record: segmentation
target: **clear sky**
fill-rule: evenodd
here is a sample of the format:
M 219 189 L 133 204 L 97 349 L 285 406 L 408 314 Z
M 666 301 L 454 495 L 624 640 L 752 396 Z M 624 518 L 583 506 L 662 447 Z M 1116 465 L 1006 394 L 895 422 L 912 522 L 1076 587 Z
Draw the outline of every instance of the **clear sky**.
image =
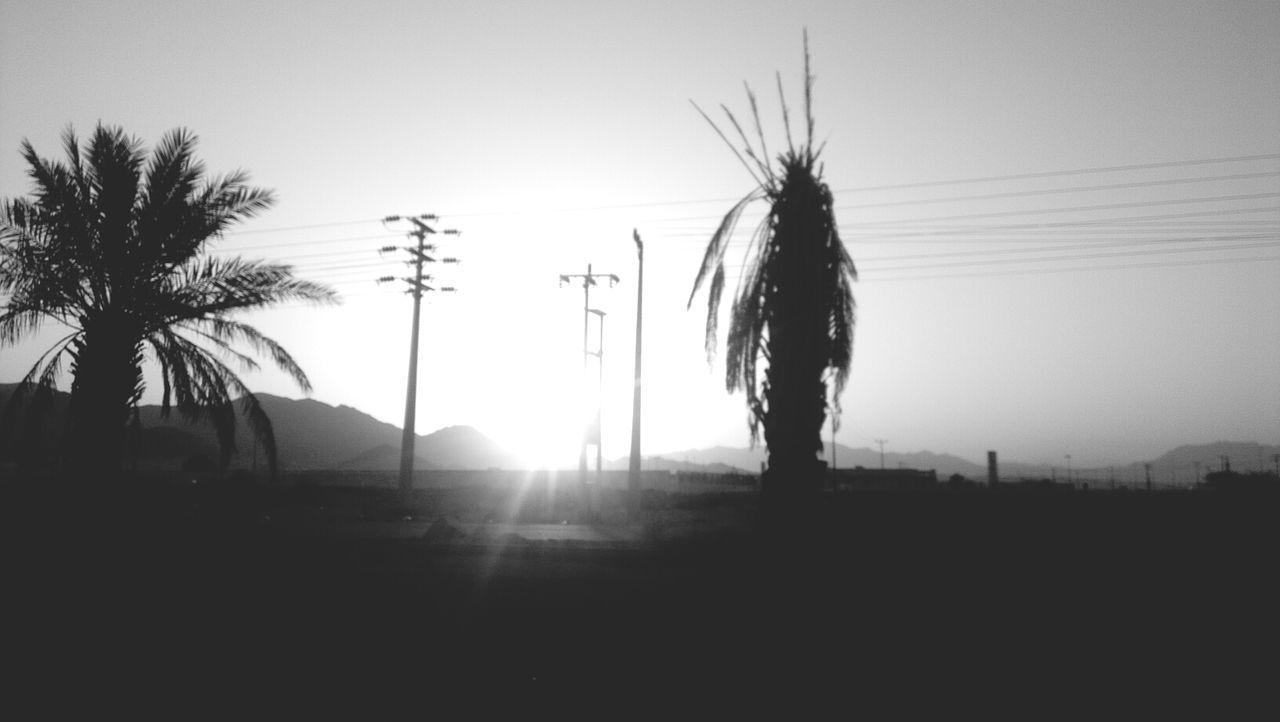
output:
M 558 274 L 595 270 L 620 275 L 620 285 L 592 292 L 605 321 L 605 455 L 628 451 L 636 279 L 633 227 L 645 240 L 645 453 L 748 443 L 745 406 L 724 392 L 722 359 L 709 369 L 702 347 L 705 294 L 685 309 L 701 250 L 720 217 L 753 181 L 688 102 L 747 113 L 744 80 L 757 91 L 771 149 L 784 143 L 773 73 L 780 72 L 795 113 L 802 89 L 802 29 L 808 27 L 815 75 L 815 115 L 841 230 L 860 271 L 854 360 L 839 440 L 844 444 L 954 453 L 978 461 L 992 448 L 1009 460 L 1087 465 L 1146 459 L 1183 443 L 1280 440 L 1280 2 L 996 2 L 319 2 L 81 2 L 0 0 L 0 197 L 29 191 L 18 145 L 27 137 L 45 157 L 60 155 L 59 133 L 70 123 L 86 136 L 97 121 L 118 125 L 152 145 L 169 129 L 185 125 L 200 136 L 199 154 L 213 172 L 244 168 L 279 195 L 278 206 L 217 244 L 217 252 L 290 262 L 306 277 L 333 283 L 346 299 L 339 308 L 287 308 L 247 318 L 293 351 L 314 381 L 316 400 L 354 406 L 399 426 L 403 416 L 411 299 L 376 276 L 407 273 L 400 254 L 377 254 L 406 228 L 378 222 L 387 214 L 434 213 L 463 236 L 440 244 L 464 263 L 436 270 L 458 293 L 429 295 L 424 304 L 417 429 L 467 423 L 527 454 L 576 456 L 559 423 L 571 412 L 582 373 L 582 288 L 558 288 Z M 0 351 L 0 381 L 17 381 L 42 349 L 45 336 Z M 254 390 L 298 397 L 279 374 L 262 372 L 247 379 Z

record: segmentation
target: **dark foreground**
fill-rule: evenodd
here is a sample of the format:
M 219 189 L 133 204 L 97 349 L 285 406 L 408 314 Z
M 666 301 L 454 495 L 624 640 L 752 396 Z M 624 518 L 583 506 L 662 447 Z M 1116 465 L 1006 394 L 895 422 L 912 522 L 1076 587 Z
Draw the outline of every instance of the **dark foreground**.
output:
M 41 698 L 49 705 L 111 700 L 135 708 L 162 693 L 225 703 L 260 699 L 312 705 L 354 696 L 370 706 L 410 698 L 425 709 L 460 683 L 480 684 L 494 694 L 474 699 L 477 710 L 549 694 L 579 695 L 607 688 L 639 701 L 718 684 L 737 690 L 725 700 L 750 705 L 757 693 L 799 685 L 853 707 L 887 699 L 902 712 L 921 707 L 977 710 L 1002 705 L 1035 719 L 1070 707 L 1099 716 L 1136 716 L 1196 702 L 1204 713 L 1275 703 L 1278 611 L 1276 498 L 1184 493 L 1039 494 L 953 493 L 828 495 L 807 524 L 766 534 L 753 527 L 755 497 L 742 493 L 649 499 L 638 543 L 608 545 L 461 536 L 442 521 L 423 537 L 386 534 L 396 511 L 360 512 L 367 534 L 329 500 L 329 518 L 346 519 L 347 533 L 327 534 L 315 514 L 325 501 L 312 492 L 307 513 L 276 498 L 264 514 L 261 495 L 207 503 L 198 513 L 177 497 L 27 493 L 11 493 L 5 502 L 6 691 Z

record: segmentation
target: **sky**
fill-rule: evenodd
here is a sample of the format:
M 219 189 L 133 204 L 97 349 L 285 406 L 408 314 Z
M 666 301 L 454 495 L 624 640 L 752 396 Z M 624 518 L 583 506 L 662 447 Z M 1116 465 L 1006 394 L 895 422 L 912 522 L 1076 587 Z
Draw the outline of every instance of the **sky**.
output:
M 859 270 L 854 357 L 837 440 L 848 446 L 952 453 L 978 462 L 994 449 L 1006 460 L 1086 466 L 1150 459 L 1178 445 L 1226 440 L 1280 443 L 1280 2 L 1075 1 L 1069 2 L 491 2 L 84 2 L 0 0 L 0 198 L 31 190 L 18 149 L 25 138 L 45 157 L 61 156 L 60 134 L 70 125 L 86 137 L 97 122 L 120 126 L 152 147 L 173 127 L 192 129 L 209 171 L 249 170 L 253 184 L 275 190 L 277 205 L 218 240 L 211 252 L 290 263 L 302 277 L 332 284 L 344 297 L 339 307 L 292 306 L 243 317 L 290 349 L 311 377 L 316 401 L 355 407 L 398 426 L 403 422 L 412 304 L 404 283 L 376 284 L 376 277 L 409 275 L 404 251 L 378 254 L 380 246 L 408 244 L 406 223 L 381 223 L 387 215 L 438 214 L 437 228 L 462 232 L 439 241 L 440 252 L 462 262 L 429 270 L 456 293 L 428 293 L 422 305 L 417 431 L 469 424 L 540 464 L 577 458 L 572 425 L 584 379 L 582 288 L 558 283 L 560 274 L 613 273 L 620 283 L 593 287 L 590 305 L 605 313 L 601 387 L 605 457 L 628 454 L 638 272 L 633 230 L 644 240 L 643 453 L 749 443 L 744 398 L 725 393 L 722 356 L 709 362 L 703 347 L 706 292 L 687 303 L 702 251 L 720 218 L 754 183 L 690 100 L 722 120 L 721 102 L 745 121 L 750 112 L 743 84 L 755 89 L 771 154 L 786 144 L 776 83 L 780 76 L 793 119 L 802 111 L 803 31 L 808 30 L 814 76 L 813 113 L 841 233 Z M 53 339 L 53 328 L 0 352 L 0 382 L 16 382 Z M 283 373 L 265 371 L 245 376 L 254 391 L 301 398 Z M 727 261 L 732 281 L 760 208 L 745 218 Z

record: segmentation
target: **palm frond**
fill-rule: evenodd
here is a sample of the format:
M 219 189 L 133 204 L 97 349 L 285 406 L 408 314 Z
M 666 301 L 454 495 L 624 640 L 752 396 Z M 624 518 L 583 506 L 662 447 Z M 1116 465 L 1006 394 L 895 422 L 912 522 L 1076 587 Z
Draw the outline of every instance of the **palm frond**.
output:
M 107 272 L 123 273 L 123 267 L 130 262 L 131 246 L 135 244 L 135 204 L 137 200 L 144 160 L 140 141 L 126 137 L 121 129 L 99 125 L 90 140 L 87 158 L 88 163 L 87 172 L 94 195 L 92 202 L 94 213 L 88 218 L 94 240 L 98 246 L 98 262 L 109 266 Z M 112 289 L 108 286 L 101 289 L 104 295 L 110 294 Z
M 771 282 L 772 249 L 768 242 L 772 229 L 768 216 L 756 228 L 748 249 L 746 265 L 730 315 L 730 327 L 727 335 L 725 383 L 729 392 L 744 391 L 751 414 L 750 428 L 753 444 L 758 441 L 759 424 L 766 410 L 759 387 L 758 363 L 766 353 L 769 287 Z
M 712 363 L 715 357 L 718 337 L 719 308 L 725 284 L 725 273 L 723 264 L 717 264 L 709 288 L 704 343 L 708 364 Z
M 786 138 L 788 146 L 788 152 L 791 156 L 795 156 L 795 150 L 792 138 L 791 128 L 789 120 L 789 108 L 786 102 L 780 72 L 776 73 L 776 79 Z
M 17 385 L 7 402 L 3 414 L 6 426 L 13 427 L 18 409 L 27 405 L 25 425 L 33 428 L 39 425 L 52 402 L 53 392 L 56 388 L 56 380 L 62 369 L 62 360 L 69 345 L 78 335 L 74 333 L 63 337 L 40 356 Z
M 701 265 L 693 285 L 686 307 L 690 308 L 698 290 L 708 274 L 723 264 L 723 258 L 739 219 L 748 204 L 763 197 L 763 188 L 757 188 L 737 202 L 724 217 L 709 242 Z
M 151 159 L 146 169 L 145 206 L 154 209 L 168 208 L 176 203 L 185 204 L 194 192 L 204 171 L 203 165 L 192 158 L 197 141 L 197 137 L 185 128 L 177 128 L 166 134 L 151 154 Z
M 757 135 L 761 148 L 761 164 L 766 176 L 770 178 L 772 184 L 773 179 L 771 167 L 769 165 L 770 157 L 760 117 L 758 105 L 756 97 L 749 85 L 744 82 L 744 85 L 748 99 Z
M 266 457 L 269 477 L 274 479 L 278 471 L 278 453 L 271 420 L 262 408 L 256 396 L 241 384 L 237 389 L 240 394 L 239 399 L 241 406 L 241 410 L 245 417 L 251 432 L 261 443 Z
M 331 287 L 293 277 L 292 266 L 244 260 L 240 257 L 226 258 L 206 257 L 195 259 L 178 269 L 173 289 L 155 302 L 163 311 L 162 322 L 167 323 L 204 318 L 232 311 L 262 308 L 297 300 L 321 304 L 336 303 L 339 297 Z
M 171 356 L 167 365 L 173 376 L 173 388 L 178 399 L 178 411 L 189 420 L 209 420 L 214 426 L 219 442 L 221 464 L 225 467 L 235 449 L 235 415 L 231 410 L 232 399 L 238 396 L 250 430 L 263 445 L 267 458 L 270 473 L 274 476 L 277 464 L 277 456 L 272 426 L 256 397 L 232 370 L 199 346 L 175 333 L 167 331 L 158 337 L 154 346 L 158 353 Z
M 231 174 L 211 180 L 207 186 L 196 198 L 197 205 L 208 208 L 212 211 L 210 218 L 214 223 L 213 233 L 221 233 L 232 224 L 251 218 L 271 207 L 275 201 L 275 194 L 267 189 L 247 187 L 248 174 L 242 171 L 237 171 Z
M 812 152 L 813 142 L 814 118 L 812 104 L 812 91 L 815 79 L 812 73 L 807 28 L 803 30 L 805 62 L 804 62 L 805 84 L 804 88 L 806 123 L 807 127 L 806 154 L 811 166 L 814 156 Z
M 700 115 L 706 120 L 739 160 L 739 161 L 752 177 L 757 186 L 764 186 L 764 181 L 758 176 L 752 167 L 733 144 L 715 123 L 694 101 L 690 100 L 690 102 Z
M 20 299 L 15 299 L 0 316 L 0 346 L 13 345 L 29 334 L 39 329 L 45 317 L 43 310 L 38 308 L 23 307 Z
M 200 324 L 210 326 L 211 336 L 225 343 L 240 342 L 249 344 L 258 353 L 268 355 L 275 364 L 292 378 L 305 393 L 309 393 L 313 390 L 308 377 L 296 360 L 279 343 L 264 335 L 255 328 L 242 322 L 219 318 L 200 320 Z
M 774 180 L 772 171 L 768 164 L 755 154 L 754 150 L 743 129 L 732 112 L 726 105 L 722 104 L 720 106 L 725 113 L 738 135 L 743 144 L 743 150 L 747 158 L 753 161 L 760 172 L 765 184 L 772 187 Z
M 175 333 L 165 332 L 151 342 L 157 353 L 168 356 L 165 366 L 171 375 L 177 410 L 182 417 L 191 422 L 206 420 L 212 422 L 219 444 L 220 456 L 225 462 L 235 450 L 234 427 L 234 414 L 229 419 L 224 411 L 231 403 L 227 388 L 233 379 L 238 381 L 234 374 L 204 349 Z
M 251 356 L 234 348 L 229 341 L 214 334 L 200 328 L 194 322 L 184 322 L 176 327 L 196 335 L 213 346 L 215 350 L 239 364 L 241 370 L 247 372 L 260 370 L 260 364 Z

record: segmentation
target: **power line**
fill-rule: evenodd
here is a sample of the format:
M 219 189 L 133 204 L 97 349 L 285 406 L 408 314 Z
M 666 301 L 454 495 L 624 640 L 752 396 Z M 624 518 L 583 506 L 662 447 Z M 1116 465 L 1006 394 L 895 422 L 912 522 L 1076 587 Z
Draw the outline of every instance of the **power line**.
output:
M 1109 223 L 1210 217 L 1220 215 L 1238 215 L 1277 211 L 1276 207 L 1254 207 L 1238 209 L 1224 209 L 1132 216 L 1098 219 L 1086 219 L 1032 223 L 999 224 L 990 226 L 956 227 L 950 228 L 942 227 L 935 231 L 914 231 L 891 234 L 879 234 L 874 240 L 899 242 L 903 239 L 924 236 L 952 236 L 983 232 L 987 230 L 1033 230 L 1049 228 L 1065 228 L 1104 225 Z M 859 239 L 863 243 L 869 242 L 873 239 Z M 843 236 L 845 226 L 841 226 Z
M 887 206 L 907 206 L 981 199 L 1038 195 L 1056 191 L 1017 191 L 1006 194 L 991 194 L 982 196 L 923 199 L 879 204 L 849 204 L 834 206 L 835 211 L 861 210 L 868 208 Z M 866 221 L 856 224 L 867 227 L 873 227 L 944 220 L 980 218 L 1001 214 L 997 213 L 901 219 L 885 221 Z M 1225 196 L 1186 199 L 1172 199 L 1144 202 L 1148 205 L 1163 205 L 1190 202 L 1208 202 L 1212 200 L 1224 201 L 1273 197 L 1280 194 L 1249 194 L 1237 196 Z M 717 221 L 723 218 L 723 214 L 716 215 L 692 216 L 664 219 L 650 219 L 647 223 L 667 223 L 705 221 Z M 1024 211 L 1007 211 L 1006 215 L 1033 214 L 1051 212 L 1047 209 L 1032 209 Z M 1060 208 L 1064 211 L 1106 209 L 1110 206 L 1083 206 Z M 1087 187 L 1075 187 L 1070 192 L 1084 192 L 1091 189 Z M 765 212 L 761 210 L 746 215 L 753 218 L 757 215 L 764 216 Z M 1095 189 L 1108 189 L 1108 186 L 1096 186 Z
M 1114 253 L 1093 253 L 1074 255 L 1058 255 L 1033 258 L 997 258 L 974 261 L 956 261 L 932 264 L 880 267 L 874 265 L 877 261 L 922 260 L 944 257 L 1016 254 L 1021 253 L 1066 252 L 1078 250 L 1095 250 L 1099 248 L 1125 248 L 1140 244 L 1151 245 L 1152 241 L 1136 243 L 1118 243 L 1111 246 L 1085 245 L 1073 245 L 1064 247 L 981 250 L 948 253 L 904 255 L 895 257 L 863 259 L 857 262 L 861 271 L 872 270 L 877 273 L 892 271 L 960 267 L 980 265 L 1003 265 L 1013 263 L 1028 263 L 1155 255 L 1172 255 L 1196 252 L 1216 252 L 1276 247 L 1280 239 L 1267 236 L 1257 236 L 1270 240 L 1253 243 L 1212 244 L 1205 246 L 1140 250 L 1124 250 Z M 725 264 L 726 269 L 741 270 L 747 263 L 735 264 Z M 866 263 L 872 263 L 871 269 L 867 269 Z
M 1280 176 L 1280 171 L 1191 178 L 1166 179 L 1132 182 L 1127 183 L 1026 190 L 972 195 L 848 205 L 837 208 L 846 210 L 976 201 L 1014 198 L 1058 194 L 1096 192 L 1195 183 L 1211 182 Z
M 925 276 L 906 276 L 882 278 L 860 278 L 859 283 L 882 283 L 933 280 L 942 280 L 1023 275 L 1038 275 L 1060 273 L 1082 273 L 1113 270 L 1137 270 L 1175 267 L 1280 261 L 1280 256 L 1256 256 L 1221 259 L 1209 259 L 1117 265 L 1030 269 L 952 274 L 937 274 Z
M 258 251 L 263 249 L 305 246 L 310 247 L 329 244 L 373 240 L 389 238 L 393 234 L 383 233 L 384 234 L 308 241 L 255 245 L 246 250 Z M 242 252 L 244 251 L 218 248 L 209 250 L 212 253 Z M 240 239 L 232 238 L 222 240 L 236 241 Z
M 944 252 L 921 254 L 912 254 L 863 258 L 857 261 L 858 265 L 878 262 L 986 255 L 996 255 L 1079 250 L 1105 248 L 1116 248 L 1140 245 L 1213 242 L 1225 240 L 1244 240 L 1272 238 L 1280 242 L 1280 236 L 1268 234 L 1238 235 L 1188 238 L 1180 239 L 1149 239 L 1080 243 L 1045 247 L 1041 246 L 1030 248 L 1009 248 Z M 1201 250 L 1226 250 L 1232 248 L 1224 243 L 1216 247 L 1208 247 Z M 1170 252 L 1179 252 L 1176 248 Z
M 355 225 L 379 222 L 383 219 L 375 218 L 368 218 L 364 219 L 319 223 L 261 229 L 253 229 L 233 231 L 228 232 L 223 235 L 232 236 L 284 232 L 298 230 Z
M 1001 265 L 1021 263 L 1033 263 L 1045 261 L 1060 261 L 1093 260 L 1126 257 L 1158 255 L 1171 255 L 1185 253 L 1230 251 L 1272 247 L 1276 245 L 1273 241 L 1262 243 L 1236 244 L 1217 247 L 1181 248 L 1177 249 L 1132 250 L 1115 253 L 1097 253 L 1034 258 L 992 259 L 977 261 L 956 261 L 945 263 L 876 268 L 877 272 L 908 270 L 921 270 L 937 268 L 953 268 L 983 265 Z
M 1093 167 L 1089 168 L 1039 172 L 918 182 L 899 184 L 846 188 L 836 192 L 858 192 L 892 190 L 938 186 L 943 185 L 955 185 L 1054 177 L 1089 174 L 1118 172 L 1238 162 L 1243 162 L 1280 159 L 1280 154 L 1256 154 L 1250 155 L 1122 165 Z
M 842 188 L 833 190 L 833 194 L 873 192 L 953 185 L 958 185 L 1104 173 L 1244 162 L 1280 159 L 1280 154 L 1255 154 L 1249 155 L 1084 168 L 1001 175 Z M 564 207 L 554 209 L 504 210 L 452 213 L 453 217 L 479 217 L 505 215 L 580 212 L 731 202 L 736 202 L 740 197 L 724 197 L 704 200 L 674 200 L 620 204 Z M 380 222 L 378 217 L 279 227 L 230 231 L 223 236 L 232 237 L 364 224 Z M 666 219 L 672 221 L 681 219 Z
M 838 226 L 842 238 L 848 242 L 867 243 L 890 242 L 896 243 L 917 242 L 938 242 L 938 236 L 952 237 L 978 233 L 1041 232 L 1059 232 L 1064 229 L 1107 227 L 1112 224 L 1129 224 L 1153 221 L 1172 221 L 1181 219 L 1279 212 L 1280 208 L 1272 206 L 1256 207 L 1145 215 L 1044 222 L 966 225 L 921 225 L 919 230 L 900 230 L 910 224 L 929 219 L 903 221 L 903 225 L 895 225 L 892 233 L 881 232 L 876 224 L 843 223 Z M 705 243 L 710 234 L 705 229 L 685 232 L 656 232 L 657 236 L 670 242 L 698 242 Z M 739 227 L 736 236 L 745 236 L 752 232 Z M 1064 212 L 1070 209 L 1058 208 L 1052 211 Z M 1270 224 L 1274 222 L 1268 220 L 1256 222 Z M 1019 212 L 1011 212 L 1007 215 L 1019 215 Z
M 905 221 L 882 221 L 862 224 L 867 227 L 890 226 L 906 222 L 944 221 L 1061 213 L 1074 212 L 1088 212 L 1106 210 L 1119 210 L 1131 208 L 1152 207 L 1164 205 L 1175 205 L 1252 200 L 1280 197 L 1280 191 L 1266 193 L 1240 194 L 1217 196 L 1206 196 L 1191 198 L 1089 205 L 991 212 L 932 217 L 921 219 L 909 219 Z

